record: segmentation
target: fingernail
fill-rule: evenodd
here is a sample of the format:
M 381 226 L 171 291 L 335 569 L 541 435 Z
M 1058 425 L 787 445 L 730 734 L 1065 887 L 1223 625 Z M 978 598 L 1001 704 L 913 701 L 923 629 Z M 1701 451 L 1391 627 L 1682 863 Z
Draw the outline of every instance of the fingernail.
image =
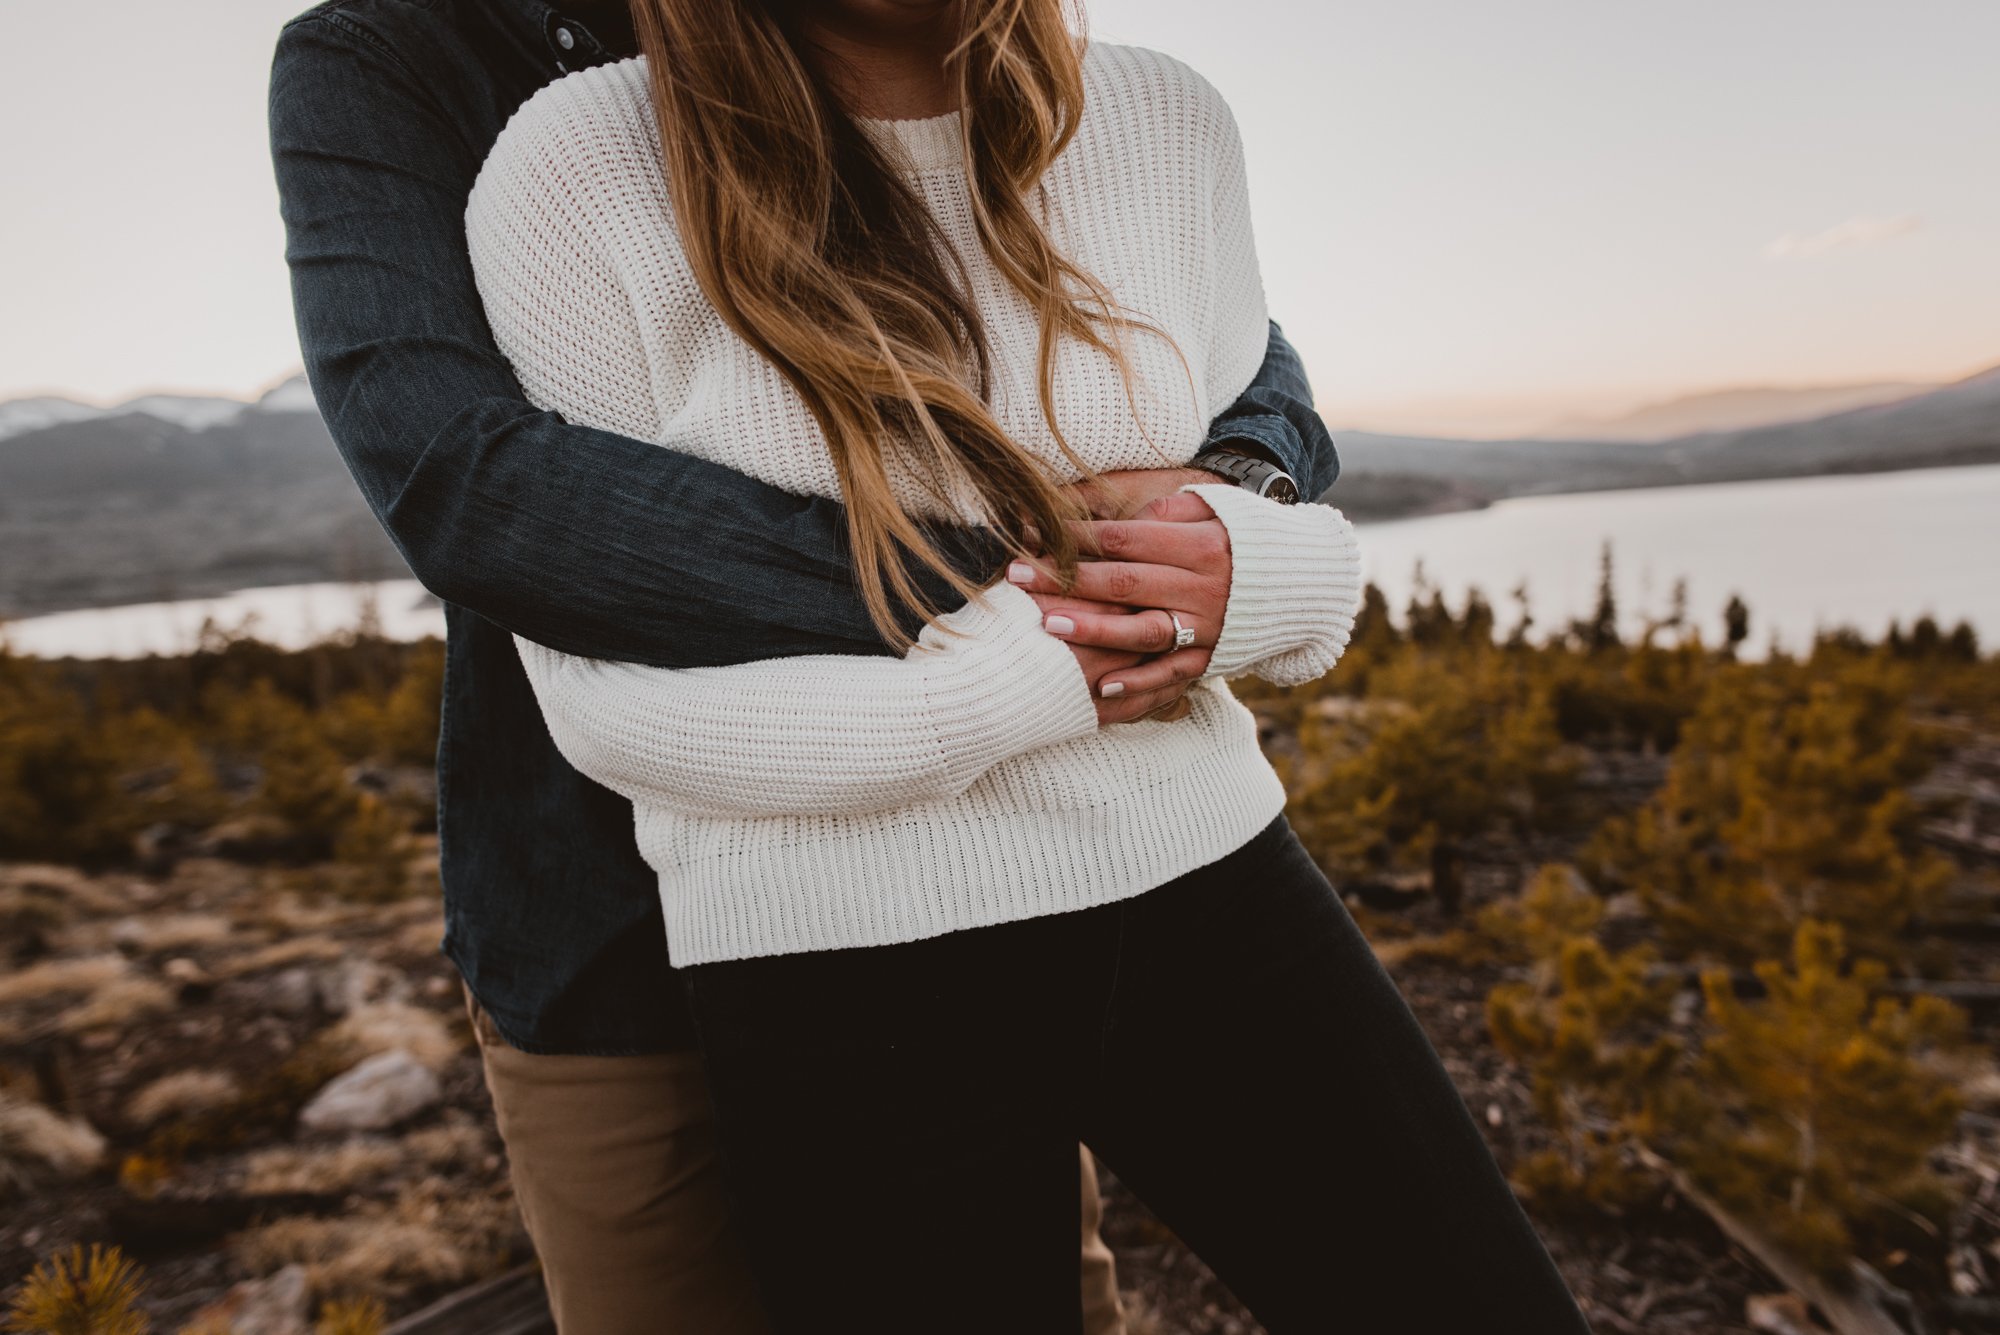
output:
M 1115 681 L 1102 684 L 1100 691 L 1101 696 L 1107 698 L 1114 697 L 1122 694 L 1125 688 L 1124 683 Z
M 1075 625 L 1072 619 L 1066 616 L 1058 615 L 1049 615 L 1045 621 L 1045 627 L 1049 633 L 1060 636 L 1074 633 Z
M 1009 581 L 1019 584 L 1027 584 L 1033 582 L 1036 573 L 1034 567 L 1024 562 L 1015 561 L 1008 566 L 1007 576 Z

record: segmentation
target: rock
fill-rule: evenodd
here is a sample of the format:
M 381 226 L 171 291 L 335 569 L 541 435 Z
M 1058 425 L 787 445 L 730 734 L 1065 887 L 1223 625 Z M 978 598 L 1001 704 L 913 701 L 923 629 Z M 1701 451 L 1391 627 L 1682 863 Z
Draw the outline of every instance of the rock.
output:
M 203 856 L 243 862 L 261 862 L 284 859 L 299 853 L 301 841 L 285 822 L 273 816 L 252 815 L 229 820 L 212 827 L 191 850 Z
M 183 825 L 169 822 L 151 824 L 134 836 L 132 843 L 133 852 L 142 869 L 153 875 L 166 875 L 171 873 L 179 859 L 195 848 L 195 834 Z
M 307 1272 L 295 1263 L 265 1278 L 238 1283 L 221 1299 L 198 1313 L 189 1328 L 227 1330 L 233 1335 L 310 1335 Z
M 267 975 L 233 979 L 220 990 L 225 999 L 246 1004 L 250 1009 L 292 1017 L 305 1016 L 315 1012 L 319 1004 L 319 990 L 311 970 L 303 966 L 292 966 Z
M 1651 916 L 1640 896 L 1630 891 L 1616 894 L 1603 900 L 1603 918 L 1605 923 L 1651 922 Z
M 1770 1335 L 1826 1335 L 1824 1328 L 1812 1320 L 1807 1303 L 1795 1293 L 1775 1293 L 1749 1296 L 1746 1301 L 1746 1319 L 1753 1330 Z
M 402 1002 L 379 1002 L 359 1006 L 327 1032 L 327 1039 L 356 1060 L 400 1049 L 434 1072 L 442 1070 L 462 1047 L 443 1017 L 435 1012 Z
M 320 972 L 316 983 L 320 1004 L 333 1016 L 346 1016 L 372 1003 L 405 1001 L 412 992 L 410 981 L 401 973 L 362 957 L 350 957 Z
M 300 1125 L 315 1132 L 345 1132 L 381 1130 L 395 1125 L 439 1103 L 443 1092 L 437 1077 L 410 1053 L 398 1050 L 371 1057 L 339 1076 L 322 1088 L 300 1113 Z

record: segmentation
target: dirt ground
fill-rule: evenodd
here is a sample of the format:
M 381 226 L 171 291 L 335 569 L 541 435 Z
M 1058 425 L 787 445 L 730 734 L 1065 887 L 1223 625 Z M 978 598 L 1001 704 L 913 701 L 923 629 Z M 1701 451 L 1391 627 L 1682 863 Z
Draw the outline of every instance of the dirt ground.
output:
M 0 866 L 0 1161 L 0 1302 L 38 1258 L 77 1242 L 117 1242 L 145 1267 L 146 1299 L 159 1331 L 178 1330 L 237 1283 L 299 1264 L 315 1296 L 374 1293 L 396 1314 L 529 1259 L 451 967 L 437 954 L 439 912 L 432 896 L 381 904 L 350 902 L 327 890 L 314 869 L 272 869 L 197 857 L 161 874 L 87 874 L 61 867 Z M 1597 1330 L 1746 1334 L 1745 1299 L 1779 1287 L 1686 1202 L 1666 1191 L 1623 1218 L 1551 1219 L 1528 1206 Z M 1358 910 L 1505 1167 L 1537 1142 L 1526 1089 L 1487 1040 L 1482 1001 L 1496 974 L 1410 952 L 1401 944 L 1442 927 L 1425 902 L 1390 919 Z M 1259 1329 L 1208 1270 L 1108 1174 L 1106 1234 L 1117 1253 L 1137 1335 L 1245 1335 Z M 434 1078 L 435 1096 L 388 1128 L 343 1134 L 301 1131 L 296 1113 L 329 1080 L 368 1056 L 402 1051 Z M 2000 1162 L 2000 1121 L 1967 1119 L 1984 1163 Z M 1495 867 L 1474 873 L 1474 894 L 1492 893 L 1511 873 Z M 1999 1255 L 1991 1228 L 1974 1241 Z

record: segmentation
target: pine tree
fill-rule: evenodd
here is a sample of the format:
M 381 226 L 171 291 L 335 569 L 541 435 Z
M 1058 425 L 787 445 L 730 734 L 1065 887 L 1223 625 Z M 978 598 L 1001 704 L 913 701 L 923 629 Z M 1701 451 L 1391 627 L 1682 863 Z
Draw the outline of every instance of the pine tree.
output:
M 1614 581 L 1614 569 L 1611 545 L 1608 541 L 1603 544 L 1600 556 L 1600 575 L 1595 606 L 1589 619 L 1572 622 L 1571 633 L 1586 650 L 1596 653 L 1616 648 L 1622 643 L 1618 627 L 1618 611 Z
M 1935 997 L 1869 1000 L 1887 974 L 1881 963 L 1861 960 L 1843 974 L 1844 941 L 1838 927 L 1809 921 L 1799 925 L 1788 962 L 1764 961 L 1755 968 L 1767 995 L 1751 1002 L 1737 999 L 1726 970 L 1712 970 L 1702 978 L 1709 1018 L 1701 1058 L 1669 1099 L 1672 1153 L 1681 1167 L 1725 1204 L 1761 1222 L 1809 1263 L 1831 1275 L 1844 1269 L 1848 1256 L 1871 1240 L 1908 1241 L 1910 1216 L 1941 1222 L 1948 1199 L 1945 1184 L 1929 1171 L 1926 1157 L 1951 1134 L 1960 1109 L 1956 1089 L 1938 1061 L 1963 1042 L 1965 1018 L 1955 1007 Z
M 1739 595 L 1732 594 L 1724 609 L 1725 641 L 1729 653 L 1733 656 L 1747 639 L 1750 631 L 1750 610 Z
M 1567 792 L 1576 764 L 1557 733 L 1548 692 L 1490 641 L 1449 654 L 1409 651 L 1374 669 L 1370 684 L 1371 709 L 1364 736 L 1294 784 L 1293 819 L 1327 866 L 1350 875 L 1416 864 L 1430 869 L 1434 891 L 1449 912 L 1457 909 L 1460 896 L 1459 874 L 1466 842 L 1495 824 L 1533 825 L 1538 815 Z M 1308 748 L 1326 746 L 1324 733 L 1301 732 Z
M 1482 909 L 1476 920 L 1477 933 L 1504 960 L 1533 967 L 1540 987 L 1548 986 L 1565 943 L 1574 938 L 1594 936 L 1603 916 L 1603 904 L 1572 867 L 1561 864 L 1544 865 L 1519 896 L 1494 902 Z
M 1662 1025 L 1675 987 L 1672 977 L 1654 977 L 1655 954 L 1644 946 L 1613 955 L 1593 935 L 1602 907 L 1569 867 L 1544 867 L 1520 900 L 1482 912 L 1479 926 L 1505 953 L 1528 963 L 1528 979 L 1498 985 L 1487 996 L 1488 1027 L 1501 1053 L 1528 1071 L 1535 1112 L 1557 1141 L 1554 1148 L 1531 1155 L 1516 1168 L 1517 1181 L 1548 1204 L 1617 1207 L 1648 1190 L 1649 1179 L 1631 1151 L 1635 1138 L 1649 1129 L 1655 1094 L 1679 1058 L 1680 1046 Z
M 258 679 L 246 689 L 219 694 L 210 707 L 219 720 L 219 732 L 227 745 L 254 758 L 260 772 L 257 806 L 284 822 L 294 834 L 326 851 L 355 813 L 357 802 L 338 752 L 318 718 L 265 679 Z
M 1777 665 L 1729 670 L 1713 678 L 1700 709 L 1684 728 L 1664 786 L 1639 813 L 1608 822 L 1585 855 L 1592 875 L 1635 888 L 1659 922 L 1671 950 L 1742 964 L 1785 955 L 1798 924 L 1810 918 L 1838 923 L 1858 950 L 1886 959 L 1902 958 L 1904 928 L 1934 901 L 1949 871 L 1944 861 L 1918 846 L 1906 787 L 1925 767 L 1924 750 L 1908 718 L 1904 676 L 1876 659 L 1857 659 L 1832 667 Z
M 5 1329 L 23 1335 L 144 1335 L 150 1324 L 137 1307 L 140 1294 L 140 1270 L 116 1248 L 93 1244 L 87 1254 L 80 1244 L 37 1265 L 24 1281 L 7 1314 Z

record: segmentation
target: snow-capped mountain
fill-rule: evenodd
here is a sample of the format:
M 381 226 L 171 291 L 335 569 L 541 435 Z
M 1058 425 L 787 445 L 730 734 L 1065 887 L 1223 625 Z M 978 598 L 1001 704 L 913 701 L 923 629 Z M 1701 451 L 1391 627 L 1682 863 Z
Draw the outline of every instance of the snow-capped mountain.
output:
M 99 416 L 104 410 L 93 406 L 57 396 L 39 396 L 0 402 L 0 439 L 68 422 Z
M 305 376 L 299 375 L 287 379 L 264 393 L 255 403 L 255 410 L 262 412 L 318 412 L 316 402 Z
M 61 424 L 140 413 L 195 432 L 238 420 L 244 413 L 318 412 L 304 376 L 293 376 L 273 387 L 253 402 L 224 397 L 159 393 L 138 396 L 109 406 L 94 405 L 59 396 L 39 396 L 0 402 L 0 440 Z

